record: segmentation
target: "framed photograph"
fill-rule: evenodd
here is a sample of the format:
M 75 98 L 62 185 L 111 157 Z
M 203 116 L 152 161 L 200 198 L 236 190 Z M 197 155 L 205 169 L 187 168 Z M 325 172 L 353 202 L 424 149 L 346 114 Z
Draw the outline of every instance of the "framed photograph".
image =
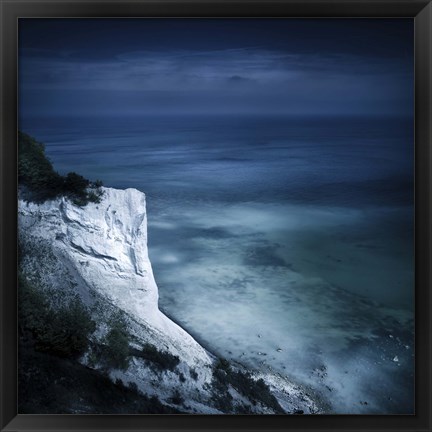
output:
M 319 430 L 431 431 L 430 175 L 432 7 L 429 1 L 290 1 L 272 2 L 16 1 L 0 0 L 2 33 L 1 188 L 1 430 L 145 430 L 257 430 Z

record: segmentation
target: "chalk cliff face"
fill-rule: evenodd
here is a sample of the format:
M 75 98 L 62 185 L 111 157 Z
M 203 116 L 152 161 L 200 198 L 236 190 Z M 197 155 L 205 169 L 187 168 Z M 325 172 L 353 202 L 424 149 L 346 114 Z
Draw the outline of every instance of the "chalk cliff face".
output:
M 90 203 L 81 208 L 62 198 L 40 204 L 19 202 L 19 230 L 28 237 L 41 238 L 51 245 L 56 255 L 63 257 L 86 283 L 89 289 L 94 291 L 110 301 L 138 321 L 144 323 L 164 340 L 164 345 L 190 363 L 209 363 L 211 359 L 206 351 L 186 332 L 164 315 L 158 308 L 158 292 L 147 250 L 147 220 L 145 194 L 135 189 L 118 190 L 110 188 L 103 188 L 105 194 L 100 204 Z
M 29 280 L 36 282 L 52 296 L 54 303 L 78 294 L 91 311 L 98 328 L 92 336 L 94 342 L 102 343 L 110 317 L 120 309 L 127 318 L 131 347 L 140 350 L 147 342 L 161 351 L 168 351 L 179 358 L 179 363 L 175 370 L 156 371 L 142 358 L 133 355 L 127 370 L 110 370 L 112 380 L 120 379 L 126 383 L 134 383 L 144 394 L 157 396 L 164 404 L 174 406 L 172 397 L 174 388 L 185 401 L 181 410 L 192 413 L 221 413 L 221 407 L 217 403 L 221 390 L 214 384 L 215 357 L 209 353 L 186 332 L 161 312 L 158 307 L 158 292 L 147 250 L 147 220 L 145 194 L 135 189 L 118 190 L 103 187 L 104 195 L 100 204 L 90 203 L 81 209 L 63 197 L 41 204 L 29 203 L 19 199 L 18 218 L 20 245 L 22 249 L 21 267 Z M 303 389 L 292 383 L 285 377 L 268 374 L 253 373 L 253 380 L 264 379 L 286 412 L 302 411 L 315 413 L 320 410 Z M 230 385 L 228 392 L 234 396 L 233 412 L 247 404 L 251 413 L 274 413 L 273 409 L 240 394 Z M 234 370 L 245 370 L 241 365 L 236 365 Z M 85 355 L 81 362 L 88 364 Z

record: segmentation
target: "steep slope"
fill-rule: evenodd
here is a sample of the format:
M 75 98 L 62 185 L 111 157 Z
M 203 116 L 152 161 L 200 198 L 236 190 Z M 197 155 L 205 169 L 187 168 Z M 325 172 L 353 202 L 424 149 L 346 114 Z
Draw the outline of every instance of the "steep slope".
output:
M 149 396 L 156 396 L 165 404 L 192 413 L 247 412 L 264 413 L 283 412 L 281 407 L 287 412 L 301 411 L 314 413 L 320 410 L 303 389 L 290 383 L 285 377 L 250 375 L 239 364 L 224 370 L 218 368 L 216 358 L 199 345 L 190 335 L 162 313 L 158 307 L 158 292 L 147 250 L 147 220 L 145 194 L 135 189 L 119 190 L 103 187 L 103 198 L 100 203 L 90 203 L 81 208 L 63 197 L 40 204 L 19 200 L 19 234 L 22 259 L 21 266 L 29 281 L 34 281 L 49 293 L 53 303 L 61 303 L 63 299 L 78 294 L 91 311 L 98 327 L 92 337 L 95 344 L 103 343 L 110 317 L 120 310 L 126 319 L 130 336 L 131 362 L 126 370 L 114 369 L 110 370 L 111 379 L 135 384 L 139 390 Z M 146 357 L 138 355 L 149 343 L 158 350 L 178 357 L 179 363 L 173 368 L 160 369 Z M 83 363 L 99 369 L 99 364 L 92 364 L 90 352 L 80 360 Z M 247 394 L 257 383 L 253 398 Z M 269 392 L 269 388 L 277 396 L 278 402 Z M 259 392 L 266 393 L 266 398 L 260 398 Z
M 56 255 L 67 257 L 71 267 L 87 284 L 89 288 L 104 297 L 138 321 L 150 327 L 163 338 L 164 344 L 169 345 L 170 349 L 192 364 L 211 362 L 209 355 L 191 336 L 158 310 L 158 293 L 147 251 L 147 220 L 144 194 L 135 189 L 119 190 L 104 188 L 104 200 L 98 204 L 90 203 L 83 208 L 74 205 L 64 198 L 39 204 L 19 202 L 19 221 L 20 231 L 30 237 L 42 238 L 52 245 Z

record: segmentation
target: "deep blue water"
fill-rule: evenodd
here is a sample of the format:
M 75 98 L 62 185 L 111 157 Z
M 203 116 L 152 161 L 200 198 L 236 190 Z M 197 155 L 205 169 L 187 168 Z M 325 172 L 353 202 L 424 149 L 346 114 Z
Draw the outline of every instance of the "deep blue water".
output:
M 218 117 L 186 117 L 98 118 L 66 118 L 32 119 L 21 122 L 21 128 L 47 144 L 47 150 L 57 169 L 62 172 L 75 169 L 90 177 L 101 177 L 108 186 L 141 188 L 149 194 L 177 195 L 181 193 L 189 196 L 202 197 L 209 188 L 212 192 L 212 200 L 244 201 L 260 199 L 345 206 L 412 204 L 413 138 L 412 121 L 403 119 L 302 118 Z
M 349 118 L 199 117 L 92 118 L 35 118 L 22 120 L 19 128 L 46 144 L 47 153 L 60 173 L 76 171 L 91 179 L 102 179 L 105 185 L 119 188 L 134 187 L 146 193 L 149 225 L 149 251 L 160 292 L 160 307 L 212 350 L 226 357 L 252 366 L 285 374 L 302 384 L 310 385 L 340 413 L 413 413 L 413 133 L 412 120 L 397 118 Z

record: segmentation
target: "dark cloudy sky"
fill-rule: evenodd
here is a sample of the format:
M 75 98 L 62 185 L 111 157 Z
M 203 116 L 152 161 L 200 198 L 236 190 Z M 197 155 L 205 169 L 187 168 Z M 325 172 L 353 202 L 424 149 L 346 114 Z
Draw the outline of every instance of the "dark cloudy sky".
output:
M 21 116 L 88 115 L 196 114 L 345 115 L 411 115 L 413 106 L 413 19 L 252 19 L 19 19 L 19 108 Z

